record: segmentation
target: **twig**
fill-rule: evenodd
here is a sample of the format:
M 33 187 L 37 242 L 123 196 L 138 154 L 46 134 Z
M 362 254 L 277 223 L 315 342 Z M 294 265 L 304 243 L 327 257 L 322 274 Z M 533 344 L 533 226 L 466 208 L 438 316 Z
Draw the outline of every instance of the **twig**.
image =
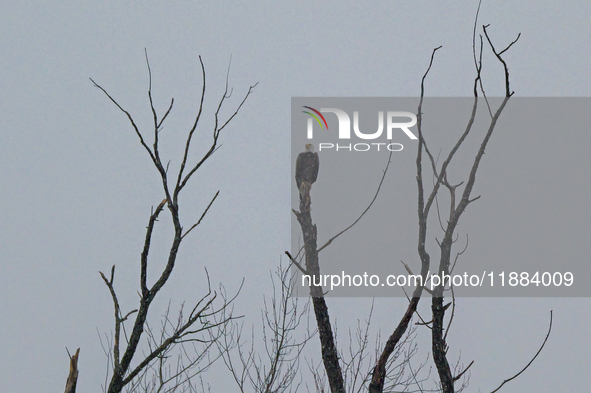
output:
M 330 245 L 334 240 L 357 224 L 361 219 L 369 210 L 377 198 L 386 175 L 390 164 L 393 151 L 390 151 L 385 169 L 383 170 L 383 174 L 379 183 L 376 191 L 371 201 L 364 211 L 361 214 L 353 223 L 331 238 L 322 246 L 318 248 L 318 252 L 322 251 L 322 250 Z
M 546 336 L 542 344 L 536 353 L 533 357 L 523 369 L 513 376 L 512 377 L 505 380 L 501 383 L 499 387 L 492 391 L 491 393 L 494 393 L 501 389 L 501 388 L 505 383 L 509 382 L 517 377 L 521 374 L 530 366 L 540 353 L 544 347 L 548 339 L 551 332 L 552 326 L 553 316 L 553 312 L 551 309 L 550 313 L 550 317 L 549 328 Z
M 196 223 L 188 230 L 181 236 L 181 240 L 182 239 L 192 230 L 199 225 L 218 196 L 220 191 L 218 190 L 201 216 L 197 223 Z

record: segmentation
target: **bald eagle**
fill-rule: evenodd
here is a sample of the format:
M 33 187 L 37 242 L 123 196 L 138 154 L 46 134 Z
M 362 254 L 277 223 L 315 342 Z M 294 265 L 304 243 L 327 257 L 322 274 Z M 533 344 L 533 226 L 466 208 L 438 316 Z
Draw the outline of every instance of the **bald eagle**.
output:
M 309 209 L 310 201 L 310 192 L 311 186 L 317 179 L 319 168 L 319 162 L 318 153 L 314 152 L 314 148 L 312 144 L 306 144 L 305 149 L 306 151 L 299 154 L 296 161 L 296 170 L 295 177 L 300 197 L 300 206 Z

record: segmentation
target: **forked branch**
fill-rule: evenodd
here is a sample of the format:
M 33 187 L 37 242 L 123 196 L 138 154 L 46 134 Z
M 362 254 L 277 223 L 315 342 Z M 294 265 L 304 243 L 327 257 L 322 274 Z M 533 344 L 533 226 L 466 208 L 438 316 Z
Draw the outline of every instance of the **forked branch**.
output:
M 125 385 L 135 386 L 139 383 L 136 377 L 141 378 L 155 361 L 164 359 L 171 347 L 183 342 L 205 342 L 196 335 L 218 328 L 232 319 L 231 312 L 226 319 L 221 319 L 216 323 L 210 323 L 209 319 L 222 312 L 229 305 L 225 298 L 221 307 L 213 308 L 217 298 L 216 293 L 209 290 L 192 310 L 187 320 L 179 323 L 171 334 L 163 338 L 161 345 L 153 346 L 150 342 L 151 350 L 143 359 L 134 362 L 137 366 L 130 368 L 141 340 L 147 328 L 147 319 L 151 303 L 162 288 L 168 281 L 175 266 L 179 249 L 183 238 L 201 223 L 219 194 L 219 190 L 215 195 L 196 223 L 184 232 L 180 217 L 178 200 L 181 191 L 201 165 L 219 148 L 219 139 L 221 132 L 237 115 L 256 85 L 250 87 L 233 112 L 226 119 L 220 120 L 220 112 L 226 99 L 230 97 L 228 93 L 228 74 L 224 93 L 217 106 L 214 116 L 213 139 L 207 151 L 189 171 L 185 173 L 187 163 L 190 159 L 189 153 L 194 133 L 202 117 L 205 94 L 205 69 L 200 56 L 203 83 L 197 115 L 187 135 L 184 145 L 184 150 L 173 189 L 169 189 L 169 162 L 164 165 L 160 155 L 159 144 L 162 125 L 171 112 L 174 102 L 173 98 L 164 115 L 160 118 L 155 107 L 152 94 L 152 70 L 145 50 L 146 64 L 149 78 L 148 99 L 152 115 L 153 139 L 152 147 L 149 146 L 130 113 L 121 106 L 106 90 L 91 79 L 94 86 L 98 88 L 126 115 L 143 147 L 148 153 L 161 178 L 165 199 L 151 212 L 140 261 L 140 299 L 138 308 L 123 317 L 113 284 L 114 266 L 109 280 L 101 272 L 101 276 L 111 292 L 115 309 L 115 336 L 113 344 L 113 374 L 108 389 L 108 393 L 120 393 Z M 158 218 L 166 205 L 169 210 L 174 232 L 165 266 L 151 287 L 148 283 L 148 258 L 152 243 L 153 231 Z M 128 339 L 122 357 L 120 353 L 120 330 L 128 316 L 137 312 L 132 331 Z

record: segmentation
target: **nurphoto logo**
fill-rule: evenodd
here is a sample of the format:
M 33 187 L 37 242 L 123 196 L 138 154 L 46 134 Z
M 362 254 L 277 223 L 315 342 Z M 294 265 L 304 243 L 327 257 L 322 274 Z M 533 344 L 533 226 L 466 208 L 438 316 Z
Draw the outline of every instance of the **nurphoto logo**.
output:
M 394 132 L 402 131 L 402 133 L 412 140 L 418 139 L 416 135 L 409 129 L 417 124 L 417 120 L 416 115 L 410 112 L 392 111 L 377 111 L 378 125 L 376 132 L 361 132 L 359 124 L 359 111 L 353 111 L 353 132 L 356 137 L 363 140 L 376 140 L 382 136 L 384 129 L 384 123 L 386 123 L 386 138 L 390 143 L 380 143 L 376 142 L 368 143 L 318 143 L 319 151 L 333 149 L 336 151 L 368 151 L 373 149 L 380 150 L 380 148 L 384 148 L 390 151 L 401 151 L 404 146 L 400 143 L 392 143 Z M 307 139 L 311 140 L 314 139 L 314 127 L 316 122 L 321 130 L 329 130 L 328 123 L 323 113 L 330 113 L 335 114 L 338 122 L 338 140 L 351 140 L 351 119 L 348 113 L 342 109 L 334 108 L 322 108 L 318 110 L 309 106 L 301 106 L 307 110 L 301 111 L 311 116 L 307 120 Z

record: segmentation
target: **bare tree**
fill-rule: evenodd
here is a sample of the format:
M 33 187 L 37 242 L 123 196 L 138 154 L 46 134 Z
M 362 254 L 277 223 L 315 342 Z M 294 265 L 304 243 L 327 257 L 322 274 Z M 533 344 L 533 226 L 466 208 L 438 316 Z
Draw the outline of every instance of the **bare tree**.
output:
M 440 47 L 433 49 L 430 62 L 421 82 L 420 104 L 417 111 L 418 145 L 416 160 L 416 175 L 418 195 L 418 220 L 419 226 L 417 251 L 421 262 L 420 273 L 424 285 L 418 285 L 409 299 L 409 303 L 398 324 L 388 338 L 377 359 L 365 386 L 370 393 L 380 393 L 392 390 L 392 383 L 385 391 L 385 386 L 393 370 L 392 360 L 399 356 L 401 341 L 408 329 L 424 292 L 431 294 L 431 320 L 420 323 L 431 330 L 432 354 L 439 382 L 435 390 L 447 393 L 456 392 L 455 383 L 465 376 L 472 363 L 462 369 L 458 363 L 453 371 L 447 357 L 448 346 L 446 340 L 453 315 L 449 318 L 448 326 L 444 329 L 446 312 L 452 303 L 444 304 L 445 292 L 451 289 L 439 284 L 432 290 L 425 288 L 432 263 L 427 247 L 429 215 L 436 203 L 442 189 L 448 190 L 450 200 L 449 215 L 442 221 L 443 239 L 439 242 L 440 260 L 434 264 L 440 277 L 444 274 L 449 275 L 453 269 L 452 252 L 457 225 L 467 206 L 479 198 L 472 195 L 478 169 L 486 148 L 501 115 L 513 93 L 510 88 L 509 71 L 502 55 L 517 42 L 519 36 L 502 50 L 497 50 L 489 36 L 486 24 L 483 28 L 483 34 L 492 52 L 503 67 L 505 96 L 498 108 L 493 111 L 482 84 L 481 76 L 484 39 L 480 35 L 480 47 L 477 54 L 475 43 L 473 49 L 476 74 L 473 85 L 473 100 L 472 111 L 465 128 L 440 166 L 429 148 L 422 128 L 423 124 L 422 113 L 426 79 L 432 66 L 436 52 Z M 322 287 L 314 284 L 322 280 L 313 280 L 310 289 L 318 329 L 325 375 L 332 393 L 348 392 L 352 387 L 345 385 L 343 364 L 346 370 L 350 366 L 340 356 Z M 469 175 L 466 180 L 455 184 L 451 183 L 448 168 L 469 134 L 474 132 L 474 125 L 479 105 L 486 105 L 490 117 L 487 129 L 470 167 Z M 300 211 L 293 211 L 300 225 L 304 244 L 305 266 L 301 266 L 297 258 L 290 257 L 305 275 L 320 277 L 319 251 L 331 244 L 333 240 L 355 225 L 363 215 L 321 247 L 317 247 L 317 228 L 312 219 L 310 208 L 300 206 Z M 427 190 L 424 179 L 425 175 L 424 164 L 425 159 L 434 179 L 431 189 Z M 425 391 L 414 370 L 406 382 L 414 383 L 419 391 Z M 323 378 L 315 367 L 315 387 L 323 392 Z M 466 385 L 465 379 L 457 391 L 461 391 Z M 362 351 L 356 355 L 358 359 L 363 357 Z M 476 21 L 473 40 L 476 41 Z M 456 254 L 455 260 L 461 255 L 461 251 Z M 405 265 L 408 271 L 412 273 L 409 267 Z M 406 358 L 406 364 L 411 360 Z M 546 343 L 545 339 L 540 348 Z
M 262 315 L 262 333 L 263 351 L 256 351 L 254 328 L 249 341 L 244 333 L 244 325 L 236 321 L 232 304 L 236 295 L 228 296 L 224 288 L 212 289 L 206 270 L 204 276 L 207 286 L 206 292 L 189 306 L 183 305 L 174 317 L 170 303 L 156 326 L 149 324 L 148 317 L 155 298 L 168 281 L 174 269 L 179 249 L 186 236 L 201 223 L 219 194 L 215 193 L 199 218 L 185 230 L 178 198 L 193 176 L 217 149 L 222 130 L 234 119 L 256 85 L 250 87 L 231 114 L 224 117 L 219 114 L 229 96 L 228 81 L 214 113 L 212 137 L 205 154 L 193 160 L 190 153 L 194 133 L 202 119 L 205 96 L 205 68 L 200 58 L 203 86 L 194 121 L 187 133 L 178 171 L 171 171 L 160 155 L 159 139 L 163 124 L 173 109 L 174 98 L 162 116 L 156 111 L 152 98 L 151 68 L 146 55 L 149 79 L 148 98 L 152 115 L 151 140 L 147 142 L 147 134 L 139 129 L 133 117 L 102 86 L 91 80 L 125 115 L 160 177 L 164 199 L 153 208 L 148 220 L 143 249 L 140 256 L 139 301 L 135 310 L 123 311 L 115 286 L 115 265 L 108 275 L 100 274 L 111 295 L 114 309 L 114 332 L 102 342 L 109 364 L 104 392 L 195 392 L 208 390 L 199 376 L 221 357 L 241 392 L 295 392 L 303 386 L 323 393 L 327 382 L 331 393 L 368 391 L 372 393 L 393 392 L 401 387 L 405 392 L 413 385 L 416 391 L 459 392 L 467 386 L 467 372 L 472 363 L 464 368 L 459 361 L 452 367 L 448 358 L 447 333 L 453 319 L 455 299 L 444 305 L 446 292 L 454 289 L 437 284 L 432 290 L 426 288 L 429 270 L 435 265 L 438 275 L 450 274 L 462 250 L 452 257 L 458 221 L 470 204 L 479 198 L 472 195 L 478 169 L 497 122 L 511 97 L 508 67 L 502 56 L 520 37 L 501 50 L 496 49 L 487 31 L 488 25 L 483 27 L 479 51 L 473 46 L 476 75 L 474 80 L 472 112 L 464 130 L 440 165 L 432 153 L 423 130 L 423 108 L 426 79 L 432 67 L 438 47 L 433 50 L 429 64 L 421 82 L 420 103 L 417 110 L 418 146 L 416 158 L 418 221 L 418 254 L 423 285 L 417 286 L 409 298 L 407 307 L 383 344 L 380 335 L 372 341 L 369 330 L 373 312 L 372 307 L 366 320 L 360 321 L 354 331 L 349 330 L 344 349 L 340 349 L 336 325 L 332 322 L 322 286 L 310 286 L 311 305 L 316 323 L 316 332 L 307 327 L 308 307 L 296 298 L 290 270 L 296 268 L 310 276 L 320 276 L 319 253 L 360 221 L 377 198 L 389 168 L 390 156 L 372 201 L 354 222 L 319 247 L 317 243 L 317 228 L 312 219 L 309 192 L 299 211 L 293 210 L 303 234 L 303 257 L 286 252 L 291 264 L 287 267 L 280 265 L 273 276 L 273 294 L 269 301 L 265 297 Z M 460 183 L 452 183 L 448 168 L 469 134 L 473 133 L 478 105 L 486 105 L 490 116 L 487 129 L 471 163 L 469 177 Z M 484 37 L 496 59 L 503 65 L 505 95 L 500 106 L 493 111 L 482 84 L 481 74 Z M 173 236 L 164 268 L 148 280 L 153 231 L 165 209 L 172 224 Z M 426 360 L 413 367 L 410 360 L 419 352 L 414 337 L 418 325 L 430 328 L 432 358 L 439 379 L 434 389 L 423 386 L 430 375 L 418 377 L 426 364 Z M 427 248 L 429 214 L 436 208 L 443 233 L 439 246 L 440 259 L 433 265 Z M 307 360 L 313 381 L 305 381 L 300 367 L 304 346 L 317 333 L 321 346 L 322 367 L 313 360 Z M 65 393 L 75 393 L 79 350 L 70 359 L 70 372 Z M 427 321 L 417 314 L 417 308 L 426 291 L 431 297 L 431 314 Z M 450 200 L 449 209 L 443 221 L 437 200 L 442 190 L 446 190 Z M 533 361 L 545 345 L 550 329 L 540 349 L 520 373 L 503 381 L 497 390 L 523 372 Z M 428 170 L 433 180 L 431 187 L 425 186 Z M 455 384 L 463 378 L 461 386 Z
M 294 293 L 294 276 L 291 271 L 291 266 L 285 266 L 281 262 L 271 277 L 273 291 L 270 299 L 263 298 L 264 307 L 261 311 L 261 335 L 256 337 L 253 326 L 249 341 L 244 334 L 244 324 L 235 321 L 216 343 L 226 366 L 235 380 L 240 392 L 252 391 L 259 393 L 271 393 L 296 392 L 303 381 L 300 366 L 303 350 L 306 344 L 315 334 L 308 329 L 308 304 L 298 300 Z M 262 342 L 256 349 L 255 342 Z
M 172 174 L 167 163 L 160 155 L 159 140 L 163 124 L 171 112 L 174 102 L 173 98 L 164 114 L 160 116 L 154 106 L 152 95 L 151 69 L 146 53 L 146 61 L 149 78 L 148 98 L 153 120 L 151 141 L 147 142 L 147 134 L 139 129 L 131 114 L 126 110 L 102 87 L 91 79 L 92 83 L 99 89 L 125 114 L 141 145 L 149 156 L 160 177 L 164 199 L 153 208 L 148 221 L 144 244 L 140 259 L 139 301 L 135 310 L 123 311 L 115 287 L 115 266 L 111 268 L 110 276 L 100 273 L 111 294 L 114 307 L 114 334 L 111 340 L 107 340 L 107 353 L 111 360 L 111 375 L 105 390 L 109 393 L 119 393 L 125 388 L 129 391 L 164 391 L 171 392 L 182 386 L 184 391 L 191 386 L 191 380 L 214 361 L 206 355 L 234 316 L 226 310 L 234 298 L 220 297 L 218 291 L 212 289 L 208 275 L 204 277 L 207 283 L 206 293 L 190 307 L 182 306 L 176 319 L 170 316 L 170 306 L 163 317 L 156 333 L 148 323 L 148 316 L 155 298 L 168 281 L 175 267 L 180 246 L 188 234 L 200 224 L 219 194 L 215 193 L 197 221 L 187 229 L 183 226 L 179 196 L 193 176 L 217 149 L 221 133 L 236 116 L 256 85 L 251 86 L 231 114 L 223 118 L 220 112 L 230 95 L 227 78 L 224 92 L 217 103 L 209 147 L 204 155 L 195 159 L 190 152 L 195 131 L 202 121 L 206 87 L 206 76 L 204 64 L 199 56 L 202 75 L 202 89 L 194 121 L 187 133 L 178 171 Z M 155 273 L 156 280 L 151 285 L 148 276 L 150 264 L 149 253 L 151 248 L 153 231 L 158 220 L 165 207 L 173 226 L 174 235 L 169 247 L 168 257 L 164 269 Z M 173 350 L 177 351 L 176 367 L 171 367 L 168 361 L 173 354 Z M 127 334 L 126 323 L 131 323 L 131 333 Z M 224 318 L 216 318 L 223 314 Z M 189 354 L 189 346 L 193 353 Z

